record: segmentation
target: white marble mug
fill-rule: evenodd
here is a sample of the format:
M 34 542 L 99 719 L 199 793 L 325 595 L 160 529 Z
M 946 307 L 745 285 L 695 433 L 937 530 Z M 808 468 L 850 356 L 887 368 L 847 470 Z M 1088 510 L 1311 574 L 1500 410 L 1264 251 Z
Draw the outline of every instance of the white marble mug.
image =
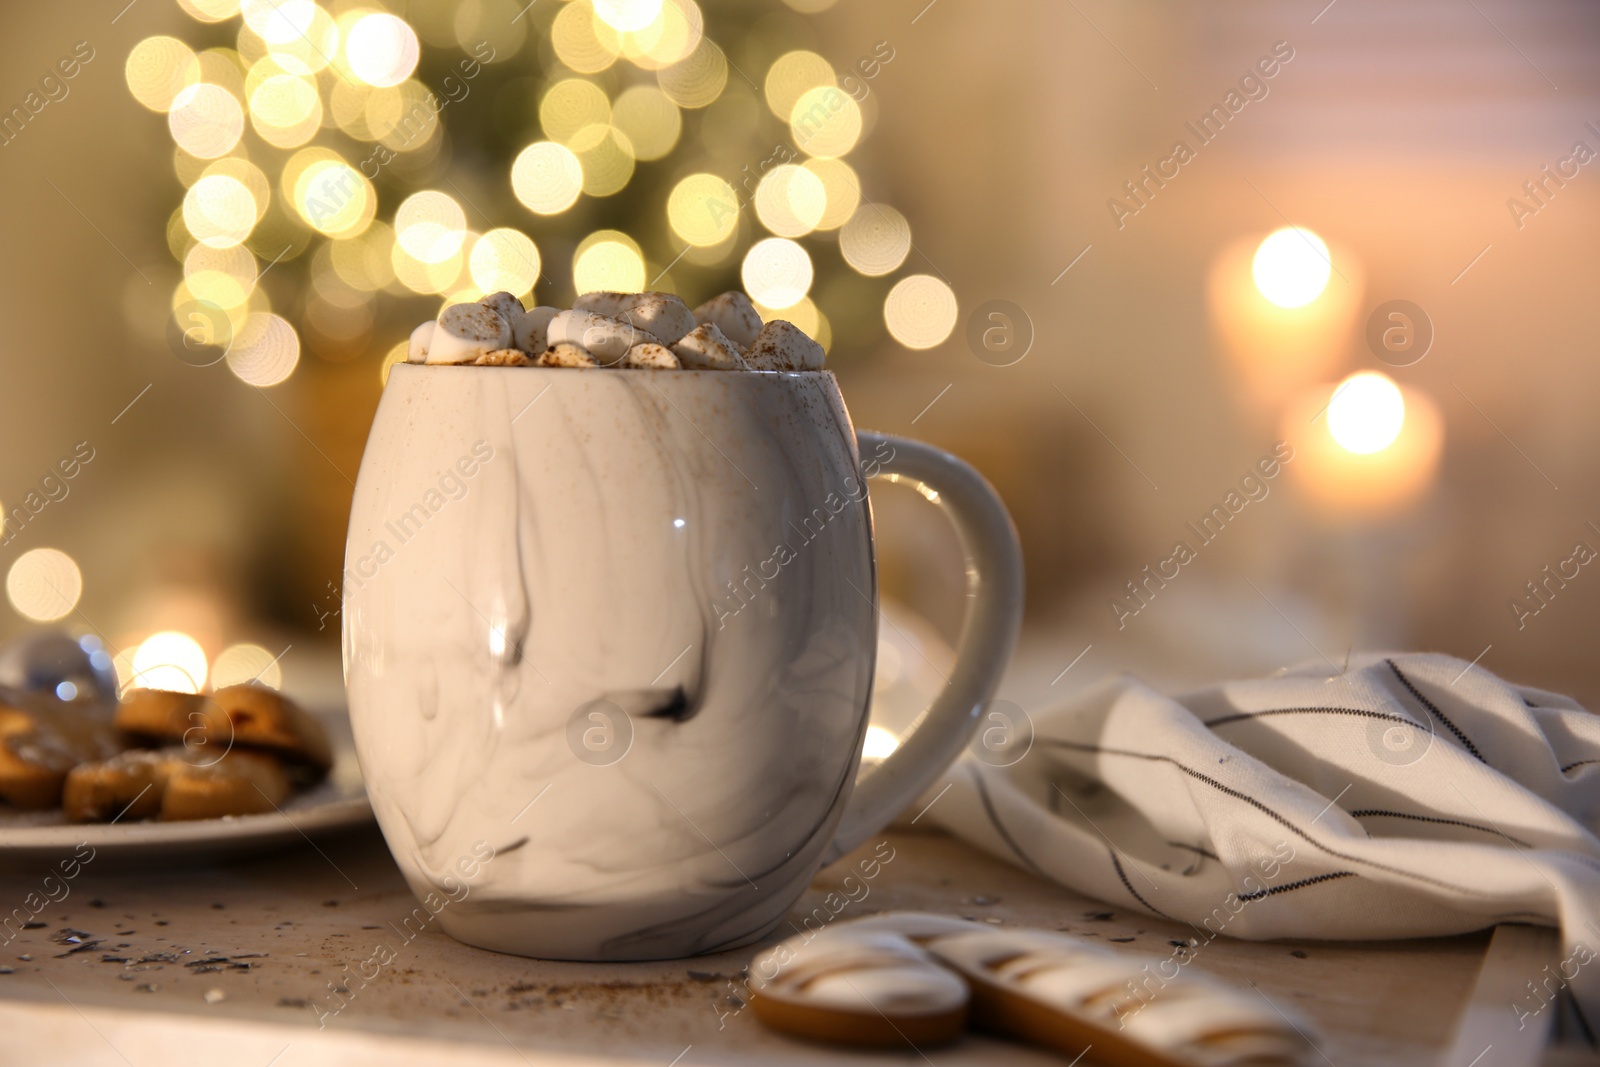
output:
M 821 868 L 879 831 L 930 784 L 967 743 L 1015 645 L 1022 604 L 1022 564 L 1014 530 L 1000 499 L 974 469 L 925 443 L 853 430 L 834 377 L 828 372 L 720 372 L 411 366 L 393 366 L 361 463 L 348 534 L 343 591 L 344 667 L 357 750 L 378 822 L 409 885 L 447 933 L 474 946 L 547 959 L 623 960 L 679 957 L 740 946 L 768 933 Z M 969 606 L 949 684 L 897 750 L 856 784 L 877 642 L 876 574 L 867 478 L 907 479 L 950 515 L 968 558 Z

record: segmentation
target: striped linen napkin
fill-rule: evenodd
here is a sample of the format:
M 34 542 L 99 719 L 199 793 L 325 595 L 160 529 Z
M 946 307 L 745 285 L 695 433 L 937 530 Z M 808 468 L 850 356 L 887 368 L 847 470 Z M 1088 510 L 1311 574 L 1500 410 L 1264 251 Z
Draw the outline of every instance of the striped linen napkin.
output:
M 1192 950 L 1216 937 L 1366 939 L 1454 935 L 1509 921 L 1554 926 L 1562 931 L 1561 957 L 1528 977 L 1526 1003 L 1510 1007 L 1536 1016 L 1547 1003 L 1562 1001 L 1600 1022 L 1600 719 L 1567 697 L 1513 684 L 1446 654 L 1358 655 L 1337 675 L 1320 662 L 1266 678 L 1231 682 L 1177 697 L 1162 696 L 1130 676 L 1114 677 L 1065 704 L 1032 716 L 1031 743 L 1001 759 L 976 744 L 929 793 L 928 817 L 987 851 L 1079 892 L 1191 926 Z

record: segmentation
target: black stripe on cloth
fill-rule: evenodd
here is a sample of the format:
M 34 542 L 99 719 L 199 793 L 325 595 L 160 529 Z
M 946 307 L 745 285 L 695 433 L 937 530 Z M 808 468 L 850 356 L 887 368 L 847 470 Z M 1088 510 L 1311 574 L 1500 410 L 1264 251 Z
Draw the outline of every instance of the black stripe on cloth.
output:
M 1412 696 L 1442 723 L 1474 757 L 1487 765 L 1487 761 L 1468 737 L 1433 702 L 1423 695 L 1398 667 L 1392 659 L 1386 659 L 1386 663 Z
M 1292 714 L 1324 714 L 1358 716 L 1396 722 L 1415 727 L 1420 725 L 1414 721 L 1404 716 L 1364 709 L 1333 707 L 1295 707 L 1279 709 L 1270 709 L 1226 715 L 1212 720 L 1203 720 L 1204 724 L 1210 727 L 1241 721 L 1246 721 L 1268 716 Z
M 1274 895 L 1291 891 L 1328 881 L 1357 875 L 1352 870 L 1326 873 L 1310 877 L 1280 886 L 1266 888 L 1249 893 L 1236 895 L 1240 901 L 1253 901 Z
M 1582 766 L 1600 763 L 1600 759 L 1585 759 L 1564 766 L 1560 768 L 1560 773 L 1564 774 L 1573 769 Z
M 1220 858 L 1213 852 L 1201 846 L 1175 841 L 1167 841 L 1166 845 L 1184 850 L 1193 852 L 1214 861 L 1220 862 Z
M 1115 755 L 1169 764 L 1191 777 L 1255 808 L 1306 841 L 1334 857 L 1454 892 L 1492 899 L 1492 895 L 1462 883 L 1452 883 L 1343 852 L 1321 841 L 1260 800 L 1188 766 L 1170 756 L 1119 749 L 1062 740 L 1041 738 L 1036 742 L 1045 746 L 1099 754 Z
M 1493 827 L 1485 826 L 1460 820 L 1377 809 L 1359 809 L 1348 812 L 1352 818 L 1379 817 L 1386 817 L 1462 827 L 1501 837 L 1519 847 L 1530 848 L 1534 847 L 1531 843 L 1517 839 Z
M 1108 854 L 1116 873 L 1124 886 L 1137 902 L 1149 911 L 1160 917 L 1173 921 L 1173 918 L 1152 905 L 1136 890 L 1127 876 L 1116 854 L 1115 849 L 1108 844 Z
M 1052 882 L 1057 881 L 1042 870 L 1018 844 L 1000 819 L 980 774 L 975 768 L 969 765 L 969 772 L 985 812 L 990 822 L 1005 843 L 1033 872 L 1044 880 Z

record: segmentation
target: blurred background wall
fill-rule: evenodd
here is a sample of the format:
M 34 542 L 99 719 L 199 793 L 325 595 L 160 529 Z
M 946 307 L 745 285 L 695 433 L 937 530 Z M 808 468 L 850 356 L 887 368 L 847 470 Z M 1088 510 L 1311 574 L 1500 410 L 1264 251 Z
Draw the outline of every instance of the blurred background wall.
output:
M 1600 702 L 1593 648 L 1600 582 L 1574 555 L 1580 541 L 1600 551 L 1593 295 L 1599 271 L 1600 166 L 1576 160 L 1578 142 L 1600 153 L 1600 11 L 1586 3 L 1156 3 L 700 2 L 704 33 L 726 65 L 711 93 L 705 48 L 657 70 L 572 27 L 636 16 L 627 5 L 390 2 L 266 5 L 141 0 L 129 7 L 31 6 L 11 13 L 0 46 L 0 109 L 23 108 L 0 147 L 5 321 L 0 502 L 11 513 L 0 568 L 47 547 L 73 560 L 82 596 L 53 556 L 16 571 L 7 635 L 50 613 L 126 655 L 159 630 L 191 634 L 210 659 L 241 641 L 276 655 L 285 674 L 335 647 L 344 519 L 384 364 L 415 324 L 473 286 L 463 243 L 450 279 L 359 278 L 360 241 L 395 240 L 396 212 L 415 192 L 441 192 L 462 210 L 468 243 L 501 226 L 528 235 L 542 260 L 532 300 L 570 302 L 586 237 L 615 229 L 633 241 L 645 280 L 700 300 L 745 281 L 742 256 L 774 233 L 740 181 L 795 137 L 773 105 L 769 72 L 797 50 L 826 59 L 825 73 L 791 60 L 800 89 L 839 86 L 862 122 L 846 153 L 866 211 L 883 204 L 909 224 L 909 245 L 886 273 L 863 273 L 841 252 L 837 224 L 796 234 L 813 267 L 804 310 L 769 311 L 822 330 L 857 425 L 924 437 L 974 461 L 1000 489 L 1018 521 L 1029 569 L 1029 656 L 1062 666 L 1091 645 L 1072 682 L 1131 667 L 1175 681 L 1278 666 L 1376 644 L 1446 650 L 1510 677 Z M 271 205 L 248 236 L 250 292 L 227 321 L 243 354 L 202 368 L 173 354 L 174 306 L 195 298 L 194 235 L 183 227 L 186 190 L 226 159 L 247 160 L 272 183 Z M 415 27 L 420 54 L 410 81 L 441 96 L 450 75 L 472 87 L 412 143 L 378 129 L 343 48 L 359 18 L 387 9 Z M 909 492 L 876 492 L 886 591 L 952 636 L 962 610 L 959 558 L 949 531 Z M 621 92 L 655 85 L 673 104 L 682 132 L 655 160 L 636 128 L 622 187 L 605 192 L 617 145 L 545 100 L 570 79 L 597 85 L 622 129 Z M 1332 390 L 1356 371 L 1382 371 L 1404 391 L 1407 428 L 1352 473 L 1325 455 Z M 319 145 L 357 166 L 385 142 L 404 147 L 370 184 L 368 230 L 309 218 L 280 180 Z M 1332 267 L 1325 289 L 1298 312 L 1266 308 L 1248 267 L 1261 239 L 1290 225 L 1323 241 Z M 204 81 L 225 85 L 257 119 L 216 158 L 182 152 L 156 96 Z M 567 210 L 533 212 L 511 165 L 534 142 L 576 144 L 588 187 Z M 252 48 L 316 89 L 324 115 L 301 143 L 251 94 Z M 677 183 L 701 173 L 734 186 L 734 231 L 707 249 L 667 207 Z M 1417 361 L 1368 345 L 1367 319 L 1395 299 L 1420 309 L 1433 341 Z M 1295 455 L 1209 544 L 1189 531 L 1281 442 Z M 888 317 L 911 315 L 912 348 L 885 325 L 892 287 L 922 276 L 940 282 Z M 900 233 L 880 212 L 862 247 L 894 258 Z M 1165 584 L 1144 582 L 1182 539 L 1197 550 Z M 495 57 L 470 79 L 459 65 L 484 41 Z M 294 330 L 288 349 L 251 311 Z M 182 40 L 191 60 L 140 42 Z M 206 49 L 234 50 L 233 76 Z

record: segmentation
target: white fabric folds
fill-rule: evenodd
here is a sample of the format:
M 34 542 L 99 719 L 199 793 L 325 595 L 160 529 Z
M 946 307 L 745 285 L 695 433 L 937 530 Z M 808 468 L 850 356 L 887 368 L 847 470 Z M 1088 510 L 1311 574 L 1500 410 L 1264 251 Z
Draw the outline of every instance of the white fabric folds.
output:
M 1600 719 L 1567 697 L 1507 683 L 1483 669 L 1437 653 L 1357 655 L 1337 674 L 1321 662 L 1272 677 L 1233 682 L 1171 699 L 1124 675 L 1034 718 L 1031 748 L 1010 763 L 976 745 L 927 796 L 951 786 L 928 810 L 928 817 L 993 854 L 1087 895 L 1190 925 L 1198 946 L 1220 935 L 1242 938 L 1385 939 L 1462 933 L 1509 921 L 1560 927 L 1562 958 L 1530 979 L 1527 1012 L 1570 991 L 1591 1020 L 1600 1013 Z

